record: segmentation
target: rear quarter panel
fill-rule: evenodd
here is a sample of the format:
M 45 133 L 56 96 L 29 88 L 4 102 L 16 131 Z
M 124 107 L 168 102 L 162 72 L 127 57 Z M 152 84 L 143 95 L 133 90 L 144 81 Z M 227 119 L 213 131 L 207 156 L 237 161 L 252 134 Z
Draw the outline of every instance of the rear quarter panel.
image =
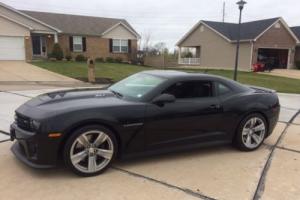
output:
M 279 111 L 279 103 L 277 95 L 274 93 L 257 93 L 248 91 L 250 92 L 246 92 L 221 98 L 221 100 L 223 107 L 224 117 L 221 123 L 224 131 L 232 138 L 235 134 L 237 128 L 239 124 L 242 120 L 244 118 L 251 113 L 256 113 L 254 112 L 260 113 L 265 117 L 269 125 L 269 132 L 272 131 L 278 119 Z M 274 107 L 278 107 L 275 110 Z

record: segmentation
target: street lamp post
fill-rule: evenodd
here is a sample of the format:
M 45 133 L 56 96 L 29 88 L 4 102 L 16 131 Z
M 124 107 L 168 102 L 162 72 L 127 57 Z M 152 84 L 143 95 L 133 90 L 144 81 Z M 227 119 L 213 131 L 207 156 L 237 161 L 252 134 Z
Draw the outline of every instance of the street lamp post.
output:
M 240 41 L 241 25 L 242 11 L 244 7 L 244 6 L 247 2 L 243 0 L 240 0 L 237 4 L 239 7 L 240 12 L 239 15 L 238 33 L 237 41 L 236 52 L 235 64 L 234 75 L 234 79 L 236 82 L 237 78 L 237 74 L 239 59 L 239 55 Z

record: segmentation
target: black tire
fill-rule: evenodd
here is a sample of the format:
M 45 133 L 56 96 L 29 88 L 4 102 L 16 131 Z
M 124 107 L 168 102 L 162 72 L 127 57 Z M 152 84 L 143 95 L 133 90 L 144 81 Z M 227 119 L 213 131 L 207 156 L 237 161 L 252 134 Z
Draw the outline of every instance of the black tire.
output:
M 89 125 L 80 128 L 74 131 L 68 139 L 64 147 L 63 155 L 65 164 L 71 171 L 80 176 L 86 177 L 95 176 L 100 174 L 104 172 L 111 164 L 115 158 L 117 154 L 118 150 L 118 144 L 115 136 L 113 132 L 107 128 L 103 126 L 97 125 Z M 92 131 L 96 131 L 94 130 L 100 131 L 106 134 L 109 138 L 113 146 L 113 153 L 111 158 L 109 162 L 105 167 L 100 170 L 93 172 L 85 172 L 81 171 L 74 166 L 71 160 L 71 149 L 73 144 L 77 139 L 80 136 L 87 132 Z
M 258 113 L 252 113 L 254 114 L 250 114 L 243 119 L 240 123 L 237 129 L 235 137 L 233 141 L 234 146 L 238 148 L 239 150 L 247 152 L 253 151 L 257 149 L 262 145 L 265 138 L 266 138 L 268 129 L 268 125 L 266 120 L 264 116 Z M 249 148 L 243 141 L 243 129 L 247 122 L 253 118 L 257 118 L 261 120 L 264 124 L 265 128 L 264 135 L 262 138 L 262 141 L 256 146 L 252 148 Z

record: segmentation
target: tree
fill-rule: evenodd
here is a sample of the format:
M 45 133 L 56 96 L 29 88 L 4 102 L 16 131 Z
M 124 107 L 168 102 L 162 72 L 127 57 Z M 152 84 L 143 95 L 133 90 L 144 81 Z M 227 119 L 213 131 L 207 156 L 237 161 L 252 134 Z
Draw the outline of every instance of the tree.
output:
M 156 52 L 160 53 L 158 54 L 164 54 L 162 55 L 167 54 L 168 54 L 168 48 L 166 47 L 166 43 L 162 42 L 158 42 L 160 43 L 156 43 L 153 48 L 157 51 Z
M 139 41 L 139 45 L 138 45 L 140 50 L 144 51 L 146 53 L 150 51 L 151 49 L 151 40 L 152 36 L 150 35 L 152 35 L 150 31 L 143 33 L 141 39 Z

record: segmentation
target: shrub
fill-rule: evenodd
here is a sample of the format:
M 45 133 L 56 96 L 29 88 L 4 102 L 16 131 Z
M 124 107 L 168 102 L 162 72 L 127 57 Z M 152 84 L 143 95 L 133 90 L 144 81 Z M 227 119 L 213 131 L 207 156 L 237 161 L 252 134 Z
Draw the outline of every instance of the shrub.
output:
M 65 57 L 66 60 L 68 61 L 72 60 L 72 55 L 71 54 L 67 54 Z
M 104 59 L 101 57 L 99 57 L 94 60 L 97 62 L 104 62 Z
M 52 53 L 48 53 L 47 56 L 48 59 L 52 58 Z
M 122 63 L 123 59 L 121 57 L 117 57 L 115 60 L 115 62 L 120 63 Z
M 51 54 L 51 58 L 55 58 L 57 60 L 62 60 L 64 57 L 63 52 L 59 44 L 57 43 L 55 43 L 53 47 L 52 53 Z
M 115 59 L 111 57 L 107 57 L 106 60 L 106 62 L 110 63 L 114 63 L 115 61 Z
M 296 68 L 299 69 L 300 69 L 300 61 L 296 61 Z
M 87 59 L 84 55 L 80 54 L 75 57 L 75 61 L 79 62 L 83 62 L 87 61 Z

